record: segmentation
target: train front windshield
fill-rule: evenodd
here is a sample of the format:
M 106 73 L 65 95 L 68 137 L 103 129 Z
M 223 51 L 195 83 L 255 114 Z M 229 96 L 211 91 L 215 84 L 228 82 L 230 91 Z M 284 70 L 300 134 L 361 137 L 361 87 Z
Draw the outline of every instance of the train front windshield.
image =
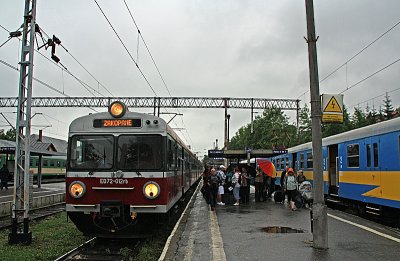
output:
M 86 135 L 84 136 L 76 136 L 72 137 L 70 147 L 70 165 L 71 169 L 82 170 L 96 170 L 109 169 L 113 167 L 114 149 L 114 137 L 110 135 L 111 136 L 92 136 Z
M 83 135 L 81 136 L 74 136 L 71 138 L 70 151 L 70 166 L 71 170 L 109 170 L 114 168 L 121 170 L 158 170 L 162 168 L 162 148 L 162 136 L 158 135 L 123 135 L 116 137 L 109 135 Z

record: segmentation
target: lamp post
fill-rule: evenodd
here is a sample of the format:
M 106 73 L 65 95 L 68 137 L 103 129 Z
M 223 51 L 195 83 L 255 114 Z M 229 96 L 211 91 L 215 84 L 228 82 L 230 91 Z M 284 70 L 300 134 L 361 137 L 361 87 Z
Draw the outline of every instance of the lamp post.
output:
M 229 133 L 230 119 L 231 115 L 229 114 L 227 114 L 227 147 L 229 147 L 230 138 L 229 137 Z

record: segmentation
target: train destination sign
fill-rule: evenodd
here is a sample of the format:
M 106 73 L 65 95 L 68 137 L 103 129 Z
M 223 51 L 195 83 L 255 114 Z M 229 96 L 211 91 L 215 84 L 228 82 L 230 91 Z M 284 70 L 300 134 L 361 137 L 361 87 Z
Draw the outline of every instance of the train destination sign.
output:
M 343 123 L 343 94 L 323 94 L 322 97 L 322 123 Z
M 117 127 L 133 127 L 140 128 L 142 124 L 141 123 L 141 119 L 95 119 L 93 122 L 93 127 L 98 128 Z

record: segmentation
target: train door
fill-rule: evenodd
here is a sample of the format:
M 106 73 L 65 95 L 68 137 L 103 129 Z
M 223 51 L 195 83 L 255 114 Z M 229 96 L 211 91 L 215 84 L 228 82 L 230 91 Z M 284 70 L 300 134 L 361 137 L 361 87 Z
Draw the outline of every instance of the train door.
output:
M 381 182 L 381 172 L 379 154 L 380 150 L 379 146 L 380 144 L 379 137 L 373 137 L 369 139 L 367 139 L 366 146 L 367 161 L 366 163 L 368 172 L 369 172 L 371 176 L 372 184 L 379 186 L 380 186 Z M 381 197 L 382 195 L 381 190 L 379 194 L 379 192 L 373 195 L 376 197 Z
M 329 195 L 333 195 L 337 196 L 338 194 L 339 182 L 338 169 L 338 146 L 339 145 L 336 144 L 328 146 L 328 161 L 327 159 L 328 164 L 328 168 L 329 188 L 329 192 L 328 190 Z
M 292 153 L 292 166 L 290 166 L 294 169 L 296 170 L 294 171 L 298 171 L 297 157 L 297 153 Z

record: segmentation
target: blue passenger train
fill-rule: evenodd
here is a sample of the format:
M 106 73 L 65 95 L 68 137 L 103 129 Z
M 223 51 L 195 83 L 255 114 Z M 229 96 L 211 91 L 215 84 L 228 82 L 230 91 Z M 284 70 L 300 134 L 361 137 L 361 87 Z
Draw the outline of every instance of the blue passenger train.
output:
M 390 120 L 325 138 L 322 141 L 324 188 L 325 197 L 326 201 L 340 202 L 348 206 L 356 207 L 362 214 L 370 214 L 394 218 L 400 224 L 400 117 Z M 276 185 L 280 187 L 280 172 L 288 165 L 297 171 L 301 169 L 308 180 L 313 180 L 313 163 L 312 146 L 311 142 L 288 149 L 288 153 L 271 158 L 277 169 Z

